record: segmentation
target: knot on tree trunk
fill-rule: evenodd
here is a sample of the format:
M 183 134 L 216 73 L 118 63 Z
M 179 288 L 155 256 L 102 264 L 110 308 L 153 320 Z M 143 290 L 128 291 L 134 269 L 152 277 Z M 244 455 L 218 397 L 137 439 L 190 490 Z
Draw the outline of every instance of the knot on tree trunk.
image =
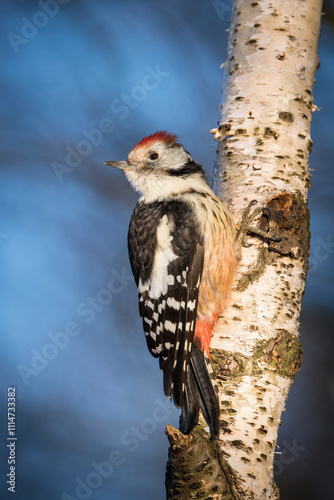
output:
M 230 466 L 228 464 L 220 448 L 219 440 L 210 438 L 208 434 L 201 426 L 197 426 L 190 435 L 184 435 L 179 431 L 170 425 L 165 429 L 170 443 L 169 456 L 167 467 L 166 478 L 167 500 L 175 499 L 180 500 L 201 499 L 212 500 L 231 500 L 245 498 L 238 491 L 238 481 Z

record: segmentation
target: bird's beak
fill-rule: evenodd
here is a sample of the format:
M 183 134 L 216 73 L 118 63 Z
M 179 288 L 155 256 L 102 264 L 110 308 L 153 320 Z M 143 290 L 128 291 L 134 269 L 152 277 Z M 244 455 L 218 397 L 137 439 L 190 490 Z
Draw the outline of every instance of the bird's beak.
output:
M 103 163 L 107 164 L 106 165 L 114 167 L 118 169 L 122 170 L 127 166 L 127 162 L 125 161 L 107 161 Z

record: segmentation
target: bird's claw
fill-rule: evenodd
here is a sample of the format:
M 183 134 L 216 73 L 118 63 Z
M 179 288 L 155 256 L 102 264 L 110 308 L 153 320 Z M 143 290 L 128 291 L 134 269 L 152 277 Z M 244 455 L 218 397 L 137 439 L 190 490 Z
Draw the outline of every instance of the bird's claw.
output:
M 244 211 L 240 225 L 240 226 L 237 232 L 236 239 L 242 246 L 247 248 L 253 245 L 247 242 L 247 234 L 253 234 L 259 236 L 263 238 L 270 243 L 270 241 L 279 242 L 282 238 L 273 236 L 272 231 L 269 227 L 269 223 L 271 218 L 271 212 L 268 208 L 264 207 L 258 207 L 252 211 L 252 207 L 257 204 L 257 200 L 252 200 Z M 252 221 L 260 214 L 267 216 L 268 220 L 268 227 L 267 231 L 264 231 L 259 228 L 251 226 Z

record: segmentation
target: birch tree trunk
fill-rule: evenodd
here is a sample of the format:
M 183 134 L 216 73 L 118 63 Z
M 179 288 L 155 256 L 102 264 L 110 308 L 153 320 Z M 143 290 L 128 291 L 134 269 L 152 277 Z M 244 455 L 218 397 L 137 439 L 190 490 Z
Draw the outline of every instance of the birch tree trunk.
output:
M 280 495 L 273 476 L 274 453 L 281 416 L 290 387 L 301 363 L 301 345 L 298 337 L 299 319 L 307 272 L 310 239 L 307 193 L 310 186 L 309 155 L 311 150 L 310 125 L 314 109 L 312 91 L 318 60 L 317 48 L 322 4 L 321 0 L 235 0 L 233 4 L 225 72 L 223 101 L 219 128 L 212 131 L 218 142 L 218 160 L 216 168 L 216 189 L 238 222 L 250 201 L 254 199 L 271 210 L 271 222 L 282 241 L 270 245 L 251 237 L 252 247 L 242 249 L 242 259 L 236 277 L 230 305 L 221 318 L 212 341 L 211 355 L 220 392 L 221 408 L 221 433 L 219 442 L 210 441 L 202 425 L 188 438 L 168 425 L 167 432 L 171 444 L 166 481 L 168 499 L 277 499 Z M 257 223 L 264 228 L 267 220 L 262 216 Z

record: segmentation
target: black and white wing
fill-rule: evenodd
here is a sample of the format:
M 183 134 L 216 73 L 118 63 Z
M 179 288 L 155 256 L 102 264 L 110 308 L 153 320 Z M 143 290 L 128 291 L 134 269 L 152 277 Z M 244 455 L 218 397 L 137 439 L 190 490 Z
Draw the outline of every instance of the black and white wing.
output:
M 198 293 L 203 265 L 203 238 L 200 233 L 192 208 L 186 203 L 177 200 L 168 202 L 156 202 L 148 203 L 138 202 L 131 218 L 128 237 L 129 254 L 132 270 L 138 287 L 139 299 L 139 308 L 148 347 L 152 355 L 158 358 L 164 377 L 164 391 L 167 397 L 172 397 L 176 406 L 181 408 L 190 359 L 196 320 Z

